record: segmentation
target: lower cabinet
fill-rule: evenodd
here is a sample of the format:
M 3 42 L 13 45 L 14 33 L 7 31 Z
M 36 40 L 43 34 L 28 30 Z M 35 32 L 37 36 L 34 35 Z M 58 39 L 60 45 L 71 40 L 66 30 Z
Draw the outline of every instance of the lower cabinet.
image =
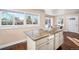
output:
M 54 35 L 50 36 L 52 37 L 47 37 L 34 41 L 30 38 L 28 36 L 27 43 L 27 49 L 30 50 L 54 50 Z
M 49 41 L 48 46 L 49 47 L 48 50 L 54 50 L 54 38 L 53 38 Z
M 63 43 L 64 41 L 63 36 L 63 32 L 62 31 L 55 34 L 55 50 L 59 48 Z
M 47 42 L 45 43 L 44 43 L 40 45 L 35 49 L 39 50 L 48 50 L 48 42 Z
M 54 43 L 53 39 L 52 39 L 48 41 L 38 46 L 37 45 L 37 50 L 53 50 L 54 48 Z
M 59 35 L 60 39 L 60 42 L 59 40 L 60 44 L 58 45 L 62 45 L 64 41 L 63 31 L 58 33 L 61 35 Z
M 59 43 L 60 40 L 59 37 L 59 33 L 56 33 L 55 36 L 55 51 L 60 45 L 59 46 L 60 41 Z
M 9 46 L 5 48 L 0 49 L 1 50 L 26 50 L 27 48 L 27 43 L 26 42 L 22 42 L 11 46 Z
M 27 42 L 27 49 L 30 50 L 55 50 L 59 48 L 63 43 L 64 39 L 63 38 L 63 31 L 60 31 L 60 32 L 53 34 L 52 34 L 49 36 L 35 41 L 28 37 Z

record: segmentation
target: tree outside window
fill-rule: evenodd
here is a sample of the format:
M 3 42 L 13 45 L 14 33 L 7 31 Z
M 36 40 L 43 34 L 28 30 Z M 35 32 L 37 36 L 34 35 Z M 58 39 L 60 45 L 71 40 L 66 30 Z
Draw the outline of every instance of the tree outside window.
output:
M 4 25 L 12 25 L 13 23 L 13 19 L 12 14 L 11 14 L 8 12 L 2 12 L 1 15 L 1 24 Z

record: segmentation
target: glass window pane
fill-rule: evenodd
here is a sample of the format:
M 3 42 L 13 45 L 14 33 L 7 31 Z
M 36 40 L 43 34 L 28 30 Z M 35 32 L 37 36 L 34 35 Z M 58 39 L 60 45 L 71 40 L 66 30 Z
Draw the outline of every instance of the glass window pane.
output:
M 39 21 L 38 16 L 33 16 L 33 21 L 32 19 L 33 24 L 38 24 L 38 19 Z
M 13 23 L 13 18 L 11 13 L 9 12 L 2 11 L 2 13 L 0 13 L 1 23 L 3 25 L 12 25 Z
M 27 14 L 26 17 L 26 24 L 32 24 L 32 15 Z
M 15 13 L 14 13 L 15 25 L 23 25 L 24 24 L 25 14 Z

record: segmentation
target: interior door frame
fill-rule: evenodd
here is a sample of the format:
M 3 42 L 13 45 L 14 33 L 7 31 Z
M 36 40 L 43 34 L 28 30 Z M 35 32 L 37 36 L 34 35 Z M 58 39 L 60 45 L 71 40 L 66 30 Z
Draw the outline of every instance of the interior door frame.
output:
M 77 21 L 76 24 L 77 22 L 76 27 L 76 32 L 74 33 L 79 33 L 78 30 L 78 21 L 79 17 L 76 15 L 69 15 L 71 16 L 67 16 L 66 20 L 67 19 L 66 23 L 67 25 L 67 31 L 69 31 L 68 26 L 69 25 L 68 22 L 69 18 L 74 17 L 78 20 Z

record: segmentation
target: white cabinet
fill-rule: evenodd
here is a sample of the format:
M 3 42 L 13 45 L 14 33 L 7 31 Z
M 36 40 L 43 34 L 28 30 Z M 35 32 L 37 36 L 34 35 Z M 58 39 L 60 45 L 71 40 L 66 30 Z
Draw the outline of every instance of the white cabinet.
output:
M 43 38 L 42 38 L 35 41 L 37 47 L 38 46 L 42 44 L 48 42 L 49 38 L 47 37 Z
M 55 49 L 56 49 L 60 46 L 59 43 L 59 39 L 60 41 L 59 37 L 59 33 L 56 33 L 55 36 Z
M 48 48 L 49 46 L 48 50 L 54 50 L 54 38 L 50 40 L 48 44 Z
M 47 41 L 46 43 L 40 44 L 42 45 L 37 46 L 37 50 L 48 50 L 49 49 L 48 46 L 49 45 Z
M 53 35 L 49 36 L 49 37 L 38 40 L 38 43 L 40 40 L 41 44 L 37 46 L 37 50 L 54 50 L 54 35 Z
M 50 38 L 52 39 L 48 39 L 48 41 L 47 41 L 42 44 L 37 46 L 37 50 L 54 50 L 54 38 Z
M 60 47 L 63 43 L 63 32 L 61 30 L 60 32 L 53 34 L 52 34 L 47 37 L 42 38 L 35 41 L 28 37 L 27 38 L 27 49 L 30 50 L 55 50 Z
M 56 33 L 55 36 L 55 49 L 59 48 L 63 43 L 64 42 L 63 35 L 63 31 Z
M 34 42 L 31 38 L 27 37 L 28 38 L 27 41 L 27 49 L 30 50 L 53 50 L 54 48 L 54 35 L 47 37 L 40 39 L 39 39 L 35 41 Z
M 60 40 L 59 41 L 59 45 L 62 45 L 64 41 L 63 35 L 63 31 L 61 31 L 60 33 L 59 31 L 59 36 Z
M 43 38 L 39 40 L 36 41 L 36 49 L 39 50 L 48 50 L 48 41 L 49 41 L 48 37 L 44 37 L 46 38 Z

